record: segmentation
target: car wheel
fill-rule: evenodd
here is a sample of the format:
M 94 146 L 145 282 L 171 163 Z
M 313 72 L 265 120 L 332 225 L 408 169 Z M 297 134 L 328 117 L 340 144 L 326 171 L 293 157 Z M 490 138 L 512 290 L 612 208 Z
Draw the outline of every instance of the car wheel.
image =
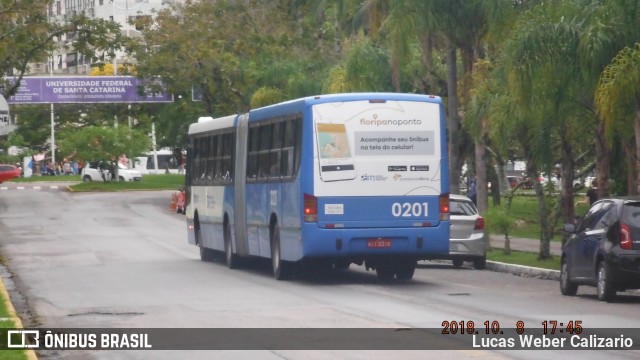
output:
M 271 255 L 273 275 L 276 280 L 285 280 L 290 278 L 292 274 L 292 264 L 286 261 L 282 260 L 281 255 L 281 247 L 280 240 L 279 227 L 276 223 L 272 232 L 271 245 Z
M 119 180 L 120 182 L 124 182 L 125 181 L 124 177 L 120 176 L 119 175 Z
M 561 264 L 560 285 L 561 293 L 566 296 L 575 296 L 578 289 L 578 285 L 570 280 L 569 265 L 567 259 L 563 259 Z
M 474 269 L 479 270 L 484 270 L 486 266 L 486 254 L 481 257 L 474 259 L 473 262 Z
M 456 268 L 461 268 L 463 264 L 464 261 L 462 259 L 458 258 L 454 258 L 452 261 L 453 267 Z
M 600 301 L 604 301 L 609 302 L 613 301 L 616 294 L 615 288 L 613 286 L 611 279 L 609 279 L 610 272 L 609 271 L 608 266 L 605 261 L 601 261 L 599 264 L 597 276 L 597 296 Z
M 229 224 L 225 223 L 223 232 L 224 236 L 224 240 L 225 256 L 226 264 L 228 268 L 233 269 L 237 267 L 237 256 L 233 252 Z
M 403 262 L 397 265 L 396 274 L 397 279 L 400 280 L 407 281 L 405 280 L 410 280 L 413 278 L 417 264 L 416 260 L 412 260 L 407 262 Z
M 86 175 L 83 178 L 83 182 L 90 182 L 92 181 L 90 176 Z

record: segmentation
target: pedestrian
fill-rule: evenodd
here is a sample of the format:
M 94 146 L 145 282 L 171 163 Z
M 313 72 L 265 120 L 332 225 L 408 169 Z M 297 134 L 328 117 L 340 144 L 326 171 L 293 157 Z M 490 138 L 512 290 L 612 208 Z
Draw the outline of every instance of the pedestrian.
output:
M 593 178 L 591 185 L 587 191 L 584 199 L 577 201 L 575 205 L 582 204 L 587 204 L 590 206 L 589 207 L 598 200 L 598 191 L 597 180 Z
M 472 201 L 475 204 L 473 205 L 477 205 L 476 202 L 477 197 L 476 180 L 474 176 L 471 181 L 468 188 L 468 196 Z

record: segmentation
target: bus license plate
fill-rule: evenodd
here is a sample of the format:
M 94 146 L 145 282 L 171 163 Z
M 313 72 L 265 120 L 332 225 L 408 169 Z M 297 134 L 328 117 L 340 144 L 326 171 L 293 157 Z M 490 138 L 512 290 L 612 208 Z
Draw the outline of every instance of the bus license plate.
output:
M 376 239 L 368 239 L 367 243 L 367 247 L 370 248 L 390 248 L 391 246 L 392 241 L 389 239 L 385 239 L 380 238 Z

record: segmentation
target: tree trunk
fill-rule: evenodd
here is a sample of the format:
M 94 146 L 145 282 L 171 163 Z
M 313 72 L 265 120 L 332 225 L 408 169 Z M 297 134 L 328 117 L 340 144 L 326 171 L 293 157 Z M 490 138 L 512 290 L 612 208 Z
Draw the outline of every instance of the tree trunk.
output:
M 638 172 L 636 166 L 637 157 L 635 153 L 635 148 L 634 144 L 630 141 L 625 141 L 623 144 L 623 152 L 625 156 L 626 165 L 627 171 L 627 195 L 638 195 Z
M 485 214 L 488 209 L 487 174 L 486 148 L 484 142 L 484 136 L 480 135 L 478 139 L 475 140 L 475 158 L 477 205 L 478 210 L 481 215 Z
M 425 70 L 424 82 L 425 86 L 424 90 L 426 94 L 431 94 L 433 90 L 434 86 L 432 79 L 432 61 L 433 47 L 431 35 L 424 33 L 420 35 L 420 40 L 422 51 L 421 63 Z
M 634 122 L 634 131 L 636 146 L 636 172 L 640 177 L 640 161 L 638 161 L 640 158 L 640 111 L 636 111 L 636 116 Z M 640 193 L 640 179 L 638 179 L 638 183 L 637 192 Z
M 510 242 L 510 238 L 508 234 L 505 234 L 505 238 L 504 253 L 506 255 L 510 255 L 511 253 Z
M 573 223 L 575 217 L 574 200 L 574 189 L 573 185 L 574 179 L 574 159 L 572 146 L 568 140 L 562 139 L 563 140 L 561 144 L 562 151 L 561 174 L 561 196 L 562 218 L 564 223 Z M 565 233 L 562 244 L 564 245 L 570 234 Z
M 598 198 L 601 198 L 609 196 L 609 181 L 610 159 L 610 152 L 608 149 L 605 134 L 604 124 L 601 120 L 596 127 L 596 177 L 598 189 Z
M 539 215 L 541 232 L 540 235 L 540 250 L 538 256 L 539 259 L 546 259 L 550 257 L 550 227 L 548 219 L 548 211 L 545 199 L 544 190 L 542 185 L 538 180 L 534 180 L 533 185 L 537 200 Z M 538 179 L 538 171 L 531 159 L 527 159 L 527 175 L 530 179 Z
M 449 114 L 448 119 L 448 135 L 450 176 L 450 189 L 451 193 L 460 194 L 460 186 L 461 168 L 459 165 L 459 140 L 460 120 L 458 114 L 457 75 L 457 53 L 455 45 L 449 40 L 447 40 L 447 81 L 448 103 Z

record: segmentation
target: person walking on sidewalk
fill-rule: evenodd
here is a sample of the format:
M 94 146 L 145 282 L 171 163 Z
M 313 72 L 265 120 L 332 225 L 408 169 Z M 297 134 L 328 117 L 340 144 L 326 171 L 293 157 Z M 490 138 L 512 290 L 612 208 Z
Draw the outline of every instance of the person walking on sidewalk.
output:
M 477 196 L 476 181 L 475 177 L 473 177 L 468 187 L 468 196 L 472 201 L 474 205 L 477 205 Z
M 589 207 L 598 200 L 598 192 L 597 181 L 598 180 L 594 179 L 591 184 L 591 187 L 587 190 L 585 198 L 582 200 L 577 201 L 575 205 L 582 204 L 587 204 L 590 206 Z

